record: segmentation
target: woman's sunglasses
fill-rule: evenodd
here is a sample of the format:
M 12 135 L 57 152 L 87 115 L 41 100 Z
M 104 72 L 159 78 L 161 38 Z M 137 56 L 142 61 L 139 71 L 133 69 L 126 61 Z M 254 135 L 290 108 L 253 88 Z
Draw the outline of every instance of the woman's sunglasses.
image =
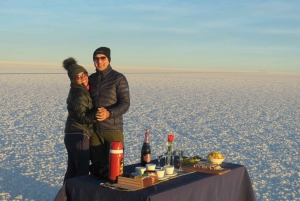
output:
M 75 78 L 78 80 L 83 78 L 84 77 L 88 76 L 88 73 L 85 72 L 81 75 L 77 75 Z

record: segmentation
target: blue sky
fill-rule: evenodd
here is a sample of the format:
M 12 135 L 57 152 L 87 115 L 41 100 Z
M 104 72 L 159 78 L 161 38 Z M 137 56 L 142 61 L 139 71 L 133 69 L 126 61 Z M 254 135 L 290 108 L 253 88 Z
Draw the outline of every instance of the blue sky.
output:
M 161 67 L 192 68 L 240 70 L 285 71 L 300 72 L 300 0 L 276 1 L 201 1 L 171 1 L 167 0 L 161 1 L 103 1 L 85 0 L 63 1 L 11 0 L 0 2 L 0 61 L 12 61 L 60 63 L 68 57 L 72 56 L 81 64 L 92 64 L 92 54 L 95 49 L 101 46 L 111 47 L 112 66 Z

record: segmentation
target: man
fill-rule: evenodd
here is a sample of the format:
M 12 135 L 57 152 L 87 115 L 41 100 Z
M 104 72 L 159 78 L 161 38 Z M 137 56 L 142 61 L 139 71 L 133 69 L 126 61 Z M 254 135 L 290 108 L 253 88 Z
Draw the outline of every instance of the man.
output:
M 96 72 L 89 76 L 89 84 L 90 88 L 89 91 L 93 101 L 93 105 L 97 110 L 96 115 L 97 121 L 94 125 L 94 129 L 99 138 L 99 142 L 93 142 L 90 147 L 91 157 L 91 163 L 99 163 L 108 164 L 110 145 L 112 141 L 121 141 L 124 148 L 123 123 L 123 116 L 128 110 L 130 106 L 129 86 L 126 77 L 122 74 L 112 69 L 110 65 L 111 58 L 110 55 L 110 49 L 106 47 L 100 47 L 94 51 L 93 56 L 94 65 L 96 68 Z

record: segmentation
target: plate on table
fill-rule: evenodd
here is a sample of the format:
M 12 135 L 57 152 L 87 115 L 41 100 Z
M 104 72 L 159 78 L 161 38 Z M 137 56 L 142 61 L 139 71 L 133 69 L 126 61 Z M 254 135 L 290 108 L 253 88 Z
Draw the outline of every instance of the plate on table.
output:
M 177 172 L 172 173 L 174 174 L 167 174 L 168 177 L 172 177 L 177 175 Z
M 164 180 L 168 179 L 168 176 L 166 175 L 163 177 L 158 177 L 158 180 Z
M 136 172 L 132 172 L 131 175 L 134 176 L 138 176 L 138 173 Z

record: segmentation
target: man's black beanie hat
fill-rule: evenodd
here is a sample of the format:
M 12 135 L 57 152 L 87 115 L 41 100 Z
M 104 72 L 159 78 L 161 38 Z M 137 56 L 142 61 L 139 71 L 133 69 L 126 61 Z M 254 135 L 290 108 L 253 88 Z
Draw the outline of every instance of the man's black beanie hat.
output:
M 106 56 L 108 59 L 110 63 L 111 59 L 110 54 L 110 49 L 106 47 L 101 47 L 97 49 L 96 49 L 93 54 L 93 61 L 95 57 L 97 54 L 102 54 Z

